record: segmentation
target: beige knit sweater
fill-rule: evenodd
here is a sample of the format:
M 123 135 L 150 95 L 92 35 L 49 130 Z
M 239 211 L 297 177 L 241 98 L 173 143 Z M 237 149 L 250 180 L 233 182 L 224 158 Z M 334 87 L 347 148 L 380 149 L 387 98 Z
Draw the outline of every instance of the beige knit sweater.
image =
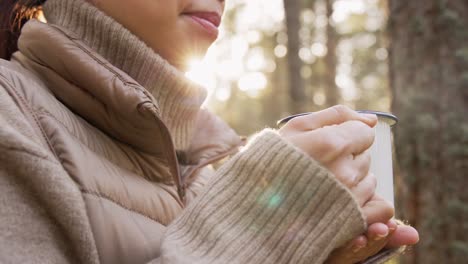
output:
M 322 263 L 331 251 L 365 230 L 365 221 L 357 203 L 348 190 L 328 171 L 298 149 L 281 138 L 274 130 L 267 129 L 254 136 L 243 150 L 223 165 L 201 195 L 185 209 L 183 213 L 168 226 L 162 241 L 161 256 L 153 261 L 160 263 Z M 57 159 L 44 147 L 35 143 L 38 135 L 27 121 L 14 99 L 4 88 L 8 86 L 21 86 L 27 90 L 25 83 L 34 81 L 23 75 L 15 76 L 22 81 L 16 82 L 12 81 L 10 70 L 0 64 L 0 263 L 63 263 L 67 262 L 98 263 L 99 259 L 80 191 Z M 181 74 L 175 74 L 173 68 L 154 54 L 145 54 L 144 44 L 110 18 L 79 0 L 50 0 L 46 10 L 50 23 L 56 23 L 80 35 L 84 42 L 111 62 L 126 72 L 151 92 L 152 79 L 144 74 L 156 67 L 170 70 L 159 71 L 164 79 L 183 78 Z M 162 107 L 162 117 L 170 128 L 176 144 L 183 147 L 187 141 L 185 133 L 190 125 L 190 116 L 183 122 L 170 123 L 179 118 L 170 114 L 179 113 L 180 99 L 170 91 L 158 91 L 159 95 L 154 96 Z M 96 15 L 103 16 L 99 24 L 87 25 L 87 17 Z M 189 90 L 184 93 L 200 94 L 204 91 Z

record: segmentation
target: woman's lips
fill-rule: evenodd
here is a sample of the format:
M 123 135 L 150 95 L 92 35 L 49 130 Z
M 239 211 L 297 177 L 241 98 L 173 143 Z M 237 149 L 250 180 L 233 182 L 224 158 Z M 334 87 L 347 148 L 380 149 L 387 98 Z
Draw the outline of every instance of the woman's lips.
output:
M 192 13 L 187 13 L 185 14 L 195 22 L 204 28 L 209 34 L 214 36 L 217 37 L 218 33 L 218 28 L 220 24 L 221 20 L 220 16 L 216 13 L 208 12 L 190 12 Z

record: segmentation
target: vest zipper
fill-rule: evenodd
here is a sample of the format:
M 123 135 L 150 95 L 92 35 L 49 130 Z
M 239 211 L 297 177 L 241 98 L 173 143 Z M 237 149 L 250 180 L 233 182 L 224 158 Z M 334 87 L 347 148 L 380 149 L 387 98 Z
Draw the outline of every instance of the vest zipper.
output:
M 159 127 L 163 137 L 163 141 L 166 146 L 165 146 L 169 151 L 165 152 L 165 155 L 168 162 L 169 168 L 174 179 L 176 183 L 177 188 L 177 192 L 181 201 L 183 206 L 187 205 L 186 204 L 186 187 L 181 176 L 179 169 L 177 156 L 172 138 L 167 127 L 157 115 L 153 112 L 155 114 L 155 118 Z

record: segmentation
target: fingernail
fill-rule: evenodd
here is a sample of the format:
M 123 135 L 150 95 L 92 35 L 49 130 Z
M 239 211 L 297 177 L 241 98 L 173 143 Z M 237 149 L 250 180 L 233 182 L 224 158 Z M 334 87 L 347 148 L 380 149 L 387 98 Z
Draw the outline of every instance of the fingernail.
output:
M 388 233 L 384 235 L 377 234 L 373 239 L 373 240 L 377 241 L 381 240 L 386 237 L 387 237 Z
M 389 230 L 393 232 L 394 231 L 397 229 L 397 225 L 396 221 L 392 220 L 389 220 L 389 223 L 387 225 Z

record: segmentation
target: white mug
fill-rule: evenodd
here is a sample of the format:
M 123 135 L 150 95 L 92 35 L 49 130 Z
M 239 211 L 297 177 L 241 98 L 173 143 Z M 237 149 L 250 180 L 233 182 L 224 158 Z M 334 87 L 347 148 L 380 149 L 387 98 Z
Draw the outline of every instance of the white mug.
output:
M 373 144 L 370 149 L 371 155 L 371 163 L 370 170 L 377 178 L 377 184 L 376 193 L 381 196 L 390 203 L 394 204 L 393 172 L 392 145 L 392 134 L 391 127 L 396 124 L 398 120 L 397 117 L 389 113 L 373 111 L 369 111 L 357 111 L 361 113 L 368 113 L 377 115 L 378 119 L 378 123 L 375 127 L 375 139 Z

